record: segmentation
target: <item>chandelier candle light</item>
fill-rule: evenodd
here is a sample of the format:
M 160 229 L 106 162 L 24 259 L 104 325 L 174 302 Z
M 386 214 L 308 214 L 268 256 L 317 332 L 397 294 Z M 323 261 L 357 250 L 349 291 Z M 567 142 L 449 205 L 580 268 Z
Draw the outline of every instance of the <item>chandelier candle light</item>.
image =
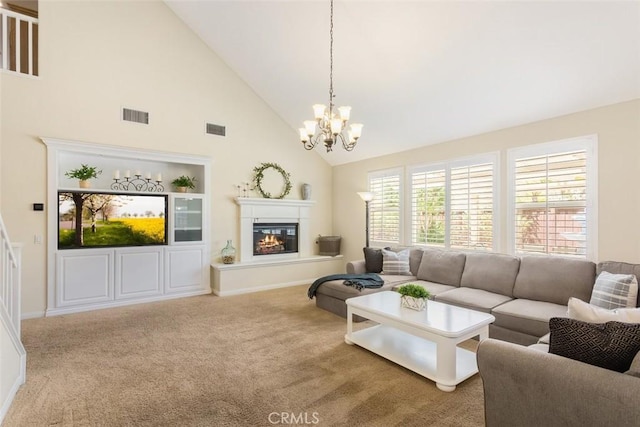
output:
M 337 108 L 338 114 L 336 116 L 336 108 L 333 102 L 335 96 L 333 92 L 333 0 L 331 0 L 330 17 L 330 74 L 329 97 L 329 109 L 323 104 L 317 104 L 313 105 L 314 114 L 315 120 L 304 121 L 304 128 L 299 129 L 301 140 L 305 149 L 310 150 L 314 148 L 320 141 L 324 142 L 327 152 L 331 152 L 333 147 L 339 140 L 346 151 L 352 151 L 361 135 L 363 125 L 359 123 L 352 123 L 350 126 L 350 131 L 346 131 L 347 123 L 350 117 L 351 106 L 344 106 Z

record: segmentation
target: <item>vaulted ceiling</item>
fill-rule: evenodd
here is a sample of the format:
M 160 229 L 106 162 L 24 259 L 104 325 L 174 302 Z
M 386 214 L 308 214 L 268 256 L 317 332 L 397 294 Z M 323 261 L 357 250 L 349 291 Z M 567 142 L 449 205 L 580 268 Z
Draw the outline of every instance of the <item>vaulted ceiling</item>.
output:
M 346 152 L 339 147 L 327 154 L 321 146 L 315 148 L 330 164 L 336 165 L 532 122 L 640 97 L 640 1 L 512 1 L 380 1 L 336 0 L 334 16 L 334 82 L 336 105 L 352 105 L 352 121 L 364 123 L 363 135 L 354 151 Z M 190 27 L 263 99 L 292 127 L 293 135 L 304 121 L 313 118 L 312 103 L 328 103 L 329 67 L 329 1 L 215 1 L 165 0 L 169 7 Z M 291 149 L 303 149 L 300 144 Z

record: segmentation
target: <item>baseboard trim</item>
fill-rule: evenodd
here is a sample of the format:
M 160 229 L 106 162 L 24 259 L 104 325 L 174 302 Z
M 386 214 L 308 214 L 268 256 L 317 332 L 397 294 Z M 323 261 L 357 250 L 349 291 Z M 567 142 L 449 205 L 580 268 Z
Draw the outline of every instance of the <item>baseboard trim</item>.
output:
M 200 295 L 211 294 L 210 288 L 205 290 L 202 290 L 164 295 L 141 299 L 111 301 L 106 303 L 102 303 L 90 305 L 84 305 L 80 307 L 70 307 L 47 309 L 46 313 L 46 317 L 84 312 L 102 309 L 113 308 L 139 304 L 155 302 Z
M 45 317 L 46 313 L 45 311 L 38 311 L 34 312 L 22 313 L 21 318 L 23 320 L 36 318 L 40 318 Z

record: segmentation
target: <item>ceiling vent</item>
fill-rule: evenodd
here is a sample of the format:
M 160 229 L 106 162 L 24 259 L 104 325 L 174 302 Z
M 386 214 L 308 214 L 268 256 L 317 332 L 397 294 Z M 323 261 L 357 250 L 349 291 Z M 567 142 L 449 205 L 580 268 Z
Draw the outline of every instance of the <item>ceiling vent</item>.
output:
M 206 123 L 206 134 L 216 135 L 221 136 L 225 136 L 226 134 L 226 128 L 225 126 L 217 125 L 209 123 Z
M 149 113 L 147 112 L 136 110 L 126 108 L 122 108 L 122 120 L 132 122 L 144 124 L 149 124 Z

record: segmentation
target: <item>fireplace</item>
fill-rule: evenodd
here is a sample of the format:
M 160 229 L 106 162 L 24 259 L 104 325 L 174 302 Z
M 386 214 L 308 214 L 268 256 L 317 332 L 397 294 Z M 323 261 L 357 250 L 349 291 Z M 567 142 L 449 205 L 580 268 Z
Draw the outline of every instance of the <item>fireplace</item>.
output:
M 253 223 L 253 255 L 256 256 L 294 253 L 298 253 L 298 223 Z
M 315 202 L 308 200 L 276 199 L 237 197 L 236 202 L 240 208 L 240 263 L 248 263 L 255 262 L 268 264 L 273 262 L 280 263 L 289 260 L 306 258 L 311 256 L 314 246 L 309 225 L 310 211 Z M 281 228 L 286 225 L 290 227 L 283 242 L 284 251 L 271 243 L 262 246 L 274 245 L 273 250 L 277 249 L 281 252 L 265 254 L 266 250 L 261 250 L 262 254 L 256 254 L 256 245 L 263 237 L 264 231 L 277 236 L 282 234 Z M 256 230 L 255 226 L 265 226 L 265 230 Z M 256 234 L 261 237 L 256 241 Z

